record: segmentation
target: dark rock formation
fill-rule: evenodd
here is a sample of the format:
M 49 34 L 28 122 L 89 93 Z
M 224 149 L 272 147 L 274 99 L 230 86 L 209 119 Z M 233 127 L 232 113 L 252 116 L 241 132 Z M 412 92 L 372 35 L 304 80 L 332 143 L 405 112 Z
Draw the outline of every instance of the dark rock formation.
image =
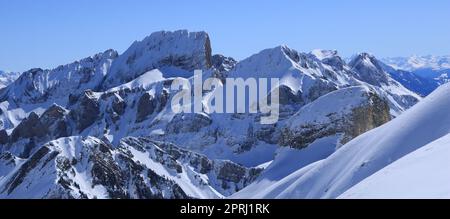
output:
M 80 132 L 82 131 L 93 124 L 96 120 L 100 118 L 100 112 L 98 99 L 94 96 L 94 93 L 90 90 L 86 90 L 88 91 L 85 91 L 83 96 L 79 99 L 79 104 L 74 108 L 70 111 L 71 118 L 76 122 L 76 126 L 77 128 Z
M 205 114 L 199 113 L 194 113 L 188 114 L 180 113 L 182 114 L 177 114 L 167 126 L 166 129 L 168 133 L 173 133 L 177 134 L 180 133 L 197 132 L 204 127 L 209 126 L 212 122 L 211 118 Z
M 144 93 L 139 100 L 137 106 L 136 122 L 141 122 L 146 119 L 147 116 L 153 114 L 155 110 L 157 103 L 157 102 L 153 96 L 152 96 L 148 93 Z

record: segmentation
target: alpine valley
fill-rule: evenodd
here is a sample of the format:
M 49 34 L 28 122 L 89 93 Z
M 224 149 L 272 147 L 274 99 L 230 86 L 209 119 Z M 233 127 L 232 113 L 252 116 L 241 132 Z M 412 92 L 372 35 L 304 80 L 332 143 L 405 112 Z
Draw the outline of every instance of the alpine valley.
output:
M 0 198 L 99 198 L 103 199 L 200 198 L 305 198 L 428 197 L 449 198 L 450 172 L 444 168 L 450 165 L 450 118 L 450 85 L 446 84 L 445 69 L 449 67 L 444 58 L 428 57 L 379 59 L 368 53 L 356 54 L 348 63 L 335 50 L 315 50 L 305 54 L 285 45 L 265 49 L 241 61 L 219 54 L 213 54 L 210 36 L 205 32 L 191 32 L 181 30 L 156 32 L 140 41 L 135 41 L 122 55 L 111 49 L 53 69 L 34 68 L 20 74 L 0 72 Z M 203 70 L 203 79 L 218 78 L 223 83 L 210 91 L 202 92 L 207 103 L 217 88 L 225 85 L 225 78 L 279 78 L 279 121 L 275 124 L 260 124 L 262 113 L 174 113 L 170 104 L 176 93 L 170 86 L 175 79 L 187 82 L 193 81 L 194 70 Z M 269 97 L 272 93 L 268 91 L 260 99 Z

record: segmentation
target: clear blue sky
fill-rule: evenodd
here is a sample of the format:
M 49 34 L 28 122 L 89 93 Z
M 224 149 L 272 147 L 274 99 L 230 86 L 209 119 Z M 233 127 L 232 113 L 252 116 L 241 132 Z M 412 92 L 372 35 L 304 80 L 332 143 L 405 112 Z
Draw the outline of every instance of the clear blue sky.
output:
M 135 40 L 140 40 L 154 31 L 184 29 L 195 31 L 204 30 L 210 34 L 214 53 L 220 53 L 242 59 L 263 49 L 285 44 L 300 51 L 309 51 L 315 48 L 336 49 L 344 56 L 349 56 L 357 52 L 368 51 L 380 57 L 435 54 L 437 55 L 450 54 L 450 0 L 327 0 L 272 0 L 236 0 L 232 1 L 214 0 L 75 0 L 0 0 L 0 70 L 23 71 L 33 67 L 51 68 L 112 48 L 122 52 Z

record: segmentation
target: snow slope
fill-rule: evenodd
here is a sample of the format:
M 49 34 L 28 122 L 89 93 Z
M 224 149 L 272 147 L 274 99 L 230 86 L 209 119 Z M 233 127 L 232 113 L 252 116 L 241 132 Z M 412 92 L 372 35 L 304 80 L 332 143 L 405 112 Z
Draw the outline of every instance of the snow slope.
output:
M 448 169 L 450 166 L 450 134 L 449 134 L 409 154 L 386 167 L 359 183 L 344 193 L 340 198 L 450 198 L 450 175 Z
M 422 101 L 392 121 L 380 127 L 370 131 L 354 139 L 342 147 L 326 159 L 315 163 L 300 169 L 281 180 L 282 182 L 289 181 L 289 185 L 280 190 L 277 187 L 270 189 L 277 192 L 260 198 L 336 198 L 347 190 L 371 175 L 404 156 L 417 149 L 450 133 L 450 114 L 447 113 L 450 106 L 450 100 L 448 97 L 450 90 L 450 85 L 443 85 Z M 251 194 L 247 194 L 242 191 L 238 197 L 252 197 Z

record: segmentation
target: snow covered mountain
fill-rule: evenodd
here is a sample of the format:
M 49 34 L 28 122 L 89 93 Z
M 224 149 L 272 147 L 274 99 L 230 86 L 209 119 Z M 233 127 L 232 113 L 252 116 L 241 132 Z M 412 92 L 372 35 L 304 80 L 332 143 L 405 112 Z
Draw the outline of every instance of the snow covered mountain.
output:
M 80 93 L 87 89 L 92 89 L 99 86 L 110 67 L 112 62 L 117 56 L 117 52 L 113 50 L 109 50 L 67 65 L 63 65 L 51 70 L 45 70 L 37 68 L 25 72 L 13 83 L 5 89 L 0 92 L 1 101 L 8 100 L 15 103 L 33 104 L 47 102 L 55 102 L 61 104 L 65 104 L 68 94 Z
M 163 31 L 154 33 L 142 40 L 134 42 L 122 55 L 110 50 L 52 70 L 33 69 L 23 73 L 17 80 L 0 91 L 0 198 L 177 198 L 278 197 L 279 185 L 270 183 L 276 179 L 285 186 L 299 177 L 289 178 L 290 174 L 310 168 L 332 157 L 364 133 L 402 116 L 404 111 L 421 101 L 421 97 L 398 82 L 374 56 L 364 53 L 357 55 L 348 65 L 335 50 L 315 50 L 309 53 L 302 53 L 284 45 L 263 50 L 239 62 L 225 55 L 213 55 L 209 35 L 204 32 L 190 32 L 182 30 L 173 32 Z M 226 77 L 279 78 L 280 114 L 278 123 L 267 125 L 259 123 L 263 114 L 235 113 L 221 114 L 205 112 L 175 114 L 169 105 L 176 93 L 169 88 L 174 79 L 192 81 L 194 69 L 203 69 L 203 80 L 212 77 L 221 79 L 222 83 L 212 90 L 204 92 L 205 102 L 210 101 L 215 91 L 224 85 Z M 262 194 L 258 191 L 269 185 L 277 191 Z M 273 93 L 269 89 L 260 99 L 266 98 Z
M 418 76 L 424 78 L 433 80 L 436 83 L 440 85 L 446 83 L 450 80 L 450 56 L 433 56 L 429 55 L 427 56 L 398 57 L 394 58 L 384 58 L 383 62 L 397 70 L 402 70 L 412 72 Z
M 418 168 L 430 168 L 426 164 L 433 165 L 437 162 L 445 166 L 446 160 L 439 156 L 433 161 L 434 157 L 429 152 L 425 153 L 428 148 L 438 147 L 441 143 L 446 145 L 445 137 L 450 131 L 450 117 L 447 112 L 450 103 L 448 96 L 450 85 L 446 84 L 439 88 L 419 103 L 398 117 L 380 127 L 367 132 L 357 137 L 337 150 L 328 157 L 309 164 L 296 170 L 286 172 L 282 176 L 274 179 L 270 176 L 277 173 L 271 170 L 270 165 L 256 182 L 231 197 L 238 198 L 335 198 L 350 190 L 343 197 L 355 195 L 355 197 L 374 197 L 376 191 L 380 191 L 382 185 L 403 186 L 407 188 L 411 186 L 419 188 L 418 184 L 406 181 L 407 177 L 416 179 L 428 176 L 436 176 L 436 178 L 431 178 L 429 184 L 421 184 L 421 190 L 427 191 L 427 185 L 437 185 L 442 186 L 431 191 L 429 195 L 435 197 L 433 191 L 440 191 L 439 196 L 446 195 L 448 174 L 438 170 L 431 173 Z M 286 154 L 282 152 L 274 162 L 279 163 L 289 162 L 302 155 L 292 153 Z M 387 194 L 381 197 L 398 197 L 394 194 L 402 195 L 404 190 L 388 195 L 389 190 L 383 187 L 381 195 Z M 322 139 L 315 142 L 320 148 L 328 143 L 329 139 Z M 410 196 L 420 196 L 425 193 L 415 193 L 410 189 Z M 406 176 L 400 181 L 395 181 L 394 177 Z M 414 166 L 405 167 L 406 163 L 415 162 Z M 422 147 L 424 148 L 415 153 L 409 154 Z M 351 188 L 361 182 L 363 182 L 353 190 Z M 262 186 L 266 187 L 264 191 L 258 190 Z M 384 184 L 373 185 L 376 181 Z M 411 172 L 414 168 L 420 172 Z M 443 152 L 448 151 L 439 146 Z M 388 174 L 386 178 L 379 176 Z M 394 175 L 395 172 L 402 175 Z
M 0 91 L 0 108 L 2 113 L 0 113 L 0 127 L 4 129 L 10 129 L 16 126 L 32 112 L 40 114 L 55 103 L 64 106 L 69 102 L 71 96 L 79 95 L 88 89 L 95 89 L 100 85 L 109 69 L 113 60 L 117 57 L 117 52 L 113 50 L 109 50 L 95 55 L 69 64 L 63 65 L 51 70 L 45 70 L 38 68 L 32 69 L 23 73 L 12 83 Z
M 116 61 L 112 64 L 110 72 L 106 76 L 102 86 L 104 88 L 111 88 L 130 81 L 150 70 L 157 69 L 161 69 L 165 77 L 178 76 L 184 75 L 186 77 L 192 76 L 194 70 L 199 69 L 206 70 L 212 66 L 211 47 L 209 37 L 206 32 L 189 32 L 185 30 L 170 32 L 166 31 L 156 32 L 147 37 L 143 40 L 134 42 L 125 52 L 118 57 Z
M 0 89 L 5 87 L 12 83 L 15 80 L 20 76 L 20 73 L 18 72 L 5 72 L 0 70 Z
M 101 140 L 93 137 L 83 137 L 73 136 L 48 142 L 27 159 L 19 159 L 8 152 L 0 155 L 0 171 L 5 173 L 0 180 L 0 198 L 218 198 L 226 196 L 247 185 L 260 170 L 254 168 L 248 169 L 228 161 L 218 161 L 210 160 L 202 155 L 181 149 L 171 144 L 156 142 L 143 138 L 126 138 L 115 148 Z
M 405 87 L 410 90 L 422 96 L 426 96 L 428 95 L 436 89 L 440 84 L 439 82 L 430 78 L 422 77 L 413 72 L 406 71 L 402 70 L 397 70 L 390 66 L 383 63 L 381 63 L 382 66 L 385 71 L 394 79 L 400 83 Z
M 400 69 L 408 71 L 414 71 L 418 69 L 430 69 L 437 70 L 450 69 L 450 56 L 434 56 L 430 55 L 424 56 L 418 56 L 414 55 L 416 56 L 406 57 L 384 58 L 382 61 L 389 65 L 397 69 Z
M 399 115 L 400 113 L 409 108 L 418 102 L 421 98 L 420 96 L 404 87 L 402 84 L 392 78 L 382 67 L 382 63 L 373 56 L 367 53 L 362 53 L 355 56 L 349 64 L 354 73 L 354 77 L 360 80 L 368 83 L 380 89 L 381 87 L 381 93 L 383 93 L 390 102 L 391 113 L 395 116 Z

